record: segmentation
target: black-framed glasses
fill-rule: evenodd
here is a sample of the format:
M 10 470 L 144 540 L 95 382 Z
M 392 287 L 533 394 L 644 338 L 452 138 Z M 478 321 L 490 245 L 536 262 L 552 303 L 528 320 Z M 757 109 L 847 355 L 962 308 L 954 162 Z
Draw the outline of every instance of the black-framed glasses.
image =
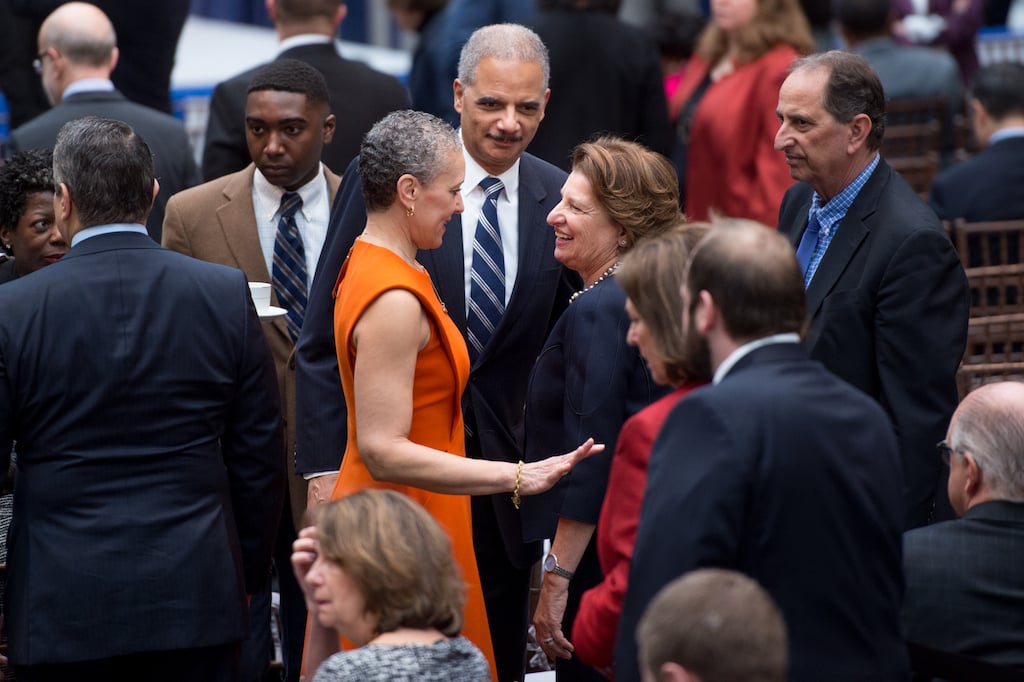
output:
M 37 75 L 41 75 L 43 70 L 43 59 L 48 56 L 50 56 L 49 52 L 49 48 L 43 50 L 36 55 L 36 58 L 33 62 L 33 68 Z
M 936 447 L 943 464 L 948 467 L 950 463 L 952 453 L 960 454 L 961 452 L 951 447 L 945 439 L 936 444 Z

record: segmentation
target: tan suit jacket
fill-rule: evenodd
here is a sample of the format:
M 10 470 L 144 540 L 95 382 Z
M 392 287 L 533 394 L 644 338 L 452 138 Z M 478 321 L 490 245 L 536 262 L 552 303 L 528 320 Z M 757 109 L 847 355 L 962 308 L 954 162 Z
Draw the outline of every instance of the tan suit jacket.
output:
M 270 282 L 271 278 L 260 244 L 252 200 L 252 186 L 255 166 L 251 163 L 247 168 L 178 193 L 167 202 L 162 239 L 164 247 L 201 260 L 235 267 L 243 271 L 249 281 Z M 294 471 L 295 431 L 295 392 L 293 346 L 282 317 L 264 322 L 264 330 L 273 355 L 278 376 L 285 427 L 290 499 L 295 527 L 300 529 L 306 502 L 306 482 Z M 340 182 L 340 177 L 324 167 L 332 203 Z M 276 295 L 272 294 L 272 305 L 278 305 Z

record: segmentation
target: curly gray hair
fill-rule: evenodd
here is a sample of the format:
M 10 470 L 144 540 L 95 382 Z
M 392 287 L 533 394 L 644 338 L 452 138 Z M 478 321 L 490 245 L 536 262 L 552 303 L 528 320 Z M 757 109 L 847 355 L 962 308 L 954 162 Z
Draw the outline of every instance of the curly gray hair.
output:
M 429 184 L 442 172 L 445 153 L 461 150 L 461 141 L 457 132 L 446 122 L 428 113 L 410 110 L 404 110 L 391 113 L 375 124 L 365 137 L 361 147 L 358 168 L 361 177 L 363 198 L 368 211 L 380 210 L 389 207 L 396 199 L 398 179 L 405 174 L 412 175 L 425 185 Z

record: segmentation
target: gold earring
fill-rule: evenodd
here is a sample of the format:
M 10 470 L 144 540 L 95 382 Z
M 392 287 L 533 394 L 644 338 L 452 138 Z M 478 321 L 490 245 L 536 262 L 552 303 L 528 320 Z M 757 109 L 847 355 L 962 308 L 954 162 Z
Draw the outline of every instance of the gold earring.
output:
M 406 210 L 406 214 L 408 217 L 412 217 L 415 213 L 415 209 L 414 205 L 410 205 Z
M 624 239 L 623 239 L 619 241 L 619 245 L 621 248 L 625 248 L 627 245 L 627 241 Z

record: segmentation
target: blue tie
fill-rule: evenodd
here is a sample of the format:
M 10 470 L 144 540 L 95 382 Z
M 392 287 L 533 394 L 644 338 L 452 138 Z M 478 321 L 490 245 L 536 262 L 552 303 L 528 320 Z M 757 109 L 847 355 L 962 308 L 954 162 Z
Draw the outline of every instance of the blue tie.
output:
M 296 192 L 286 192 L 282 197 L 280 208 L 280 215 L 274 246 L 272 276 L 273 289 L 281 306 L 287 310 L 285 322 L 293 342 L 296 340 L 302 325 L 307 299 L 307 272 L 303 244 L 295 219 L 295 214 L 302 204 L 302 199 Z
M 467 325 L 470 360 L 475 362 L 498 324 L 505 309 L 505 283 L 504 260 L 497 214 L 496 202 L 503 185 L 499 179 L 488 176 L 479 183 L 485 195 L 475 233 L 471 271 L 470 297 L 467 314 Z
M 796 256 L 802 271 L 805 276 L 805 289 L 809 284 L 814 271 L 809 269 L 818 245 L 820 230 L 820 224 L 817 217 L 817 211 L 812 210 L 809 215 L 808 224 L 797 249 Z

